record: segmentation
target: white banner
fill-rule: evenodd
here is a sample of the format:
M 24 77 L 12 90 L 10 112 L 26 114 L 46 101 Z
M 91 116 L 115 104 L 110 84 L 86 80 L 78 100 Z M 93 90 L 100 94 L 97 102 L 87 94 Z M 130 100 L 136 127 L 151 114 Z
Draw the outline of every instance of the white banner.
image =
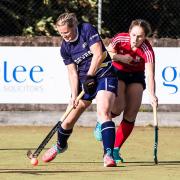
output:
M 156 90 L 159 101 L 159 104 L 180 104 L 180 48 L 163 47 L 161 48 L 154 48 L 156 60 L 156 72 L 155 76 L 156 80 Z M 143 98 L 143 103 L 149 103 L 149 97 L 146 90 L 145 90 Z
M 58 47 L 1 47 L 0 50 L 0 103 L 35 103 L 39 104 L 44 103 L 67 103 L 69 99 L 70 93 L 67 74 L 65 65 L 60 57 L 60 51 Z
M 60 56 L 59 47 L 0 47 L 0 103 L 26 103 L 42 104 L 46 103 L 55 104 L 64 104 L 68 103 L 70 95 L 70 91 L 66 67 L 65 66 Z M 156 71 L 157 95 L 159 99 L 159 104 L 180 104 L 180 48 L 154 48 L 155 52 L 156 60 Z M 148 105 L 149 99 L 147 94 L 145 90 L 143 98 L 143 103 Z

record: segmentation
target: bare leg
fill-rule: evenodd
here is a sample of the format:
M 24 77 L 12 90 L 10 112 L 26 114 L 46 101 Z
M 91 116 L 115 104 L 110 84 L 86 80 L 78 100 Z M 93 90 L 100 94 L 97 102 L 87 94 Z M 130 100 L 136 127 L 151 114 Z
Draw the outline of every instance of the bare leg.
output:
M 115 99 L 114 106 L 113 104 L 112 112 L 115 116 L 119 116 L 124 109 L 126 104 L 126 86 L 124 82 L 120 80 L 119 79 L 118 86 L 118 90 L 117 95 Z
M 91 103 L 90 101 L 80 100 L 78 105 L 75 110 L 74 108 L 72 112 L 71 110 L 71 112 L 61 125 L 63 129 L 71 129 L 75 126 L 74 125 L 78 119 L 81 115 Z
M 114 93 L 102 90 L 100 91 L 99 91 L 96 98 L 97 102 L 97 112 L 98 118 L 101 122 L 102 123 L 101 128 L 102 138 L 104 150 L 104 165 L 105 167 L 112 166 L 116 166 L 115 162 L 112 157 L 113 157 L 113 152 L 115 137 L 115 125 L 111 118 L 111 113 L 112 107 L 114 103 L 115 98 L 115 94 Z
M 142 85 L 138 83 L 133 83 L 129 85 L 128 84 L 126 91 L 126 105 L 124 110 L 123 119 L 118 128 L 116 134 L 115 146 L 116 148 L 119 147 L 119 149 L 131 133 L 133 129 L 135 120 L 141 104 L 142 99 L 143 89 Z

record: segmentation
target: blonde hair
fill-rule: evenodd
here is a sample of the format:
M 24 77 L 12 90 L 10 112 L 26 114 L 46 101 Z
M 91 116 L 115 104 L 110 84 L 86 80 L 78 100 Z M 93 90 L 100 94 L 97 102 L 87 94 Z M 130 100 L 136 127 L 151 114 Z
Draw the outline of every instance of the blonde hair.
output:
M 57 18 L 56 23 L 57 26 L 62 26 L 66 25 L 71 28 L 77 26 L 78 25 L 78 21 L 76 17 L 75 13 L 64 13 L 62 14 Z
M 152 32 L 150 24 L 146 21 L 142 19 L 135 19 L 137 20 L 133 20 L 131 23 L 130 27 L 129 28 L 129 33 L 134 26 L 141 26 L 139 27 L 143 28 L 145 35 L 146 36 L 152 35 L 151 34 Z

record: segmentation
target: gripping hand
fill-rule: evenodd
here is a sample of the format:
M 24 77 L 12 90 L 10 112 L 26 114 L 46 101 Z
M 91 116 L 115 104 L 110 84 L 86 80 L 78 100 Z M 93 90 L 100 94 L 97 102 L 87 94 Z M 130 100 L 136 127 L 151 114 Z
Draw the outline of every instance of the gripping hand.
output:
M 94 76 L 88 75 L 87 75 L 85 80 L 83 84 L 84 92 L 91 95 L 92 94 L 95 92 L 96 86 L 96 78 Z

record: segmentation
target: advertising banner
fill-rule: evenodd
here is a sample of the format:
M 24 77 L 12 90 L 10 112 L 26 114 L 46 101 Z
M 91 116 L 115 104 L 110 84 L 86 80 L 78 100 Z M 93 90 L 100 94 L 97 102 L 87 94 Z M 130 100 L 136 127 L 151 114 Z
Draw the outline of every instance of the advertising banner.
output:
M 17 103 L 22 103 L 26 104 L 30 103 L 39 104 L 64 104 L 68 103 L 70 95 L 70 89 L 68 79 L 67 70 L 60 56 L 60 47 L 1 47 L 0 50 L 0 103 L 8 103 L 12 104 Z M 159 104 L 180 104 L 180 48 L 154 48 L 156 60 L 156 87 L 157 95 L 159 99 Z M 143 104 L 149 104 L 149 96 L 146 89 L 143 96 Z
M 68 80 L 66 69 L 60 56 L 60 49 L 57 47 L 1 47 L 0 50 L 0 103 L 38 103 L 36 104 L 51 103 L 55 104 L 58 103 L 67 103 L 69 99 L 70 93 L 69 85 Z
M 180 48 L 162 47 L 160 48 L 153 48 L 155 52 L 156 64 L 156 70 L 155 74 L 156 84 L 156 93 L 158 97 L 159 101 L 159 104 L 180 104 Z M 144 93 L 143 99 L 143 103 L 147 104 L 150 102 L 149 101 L 147 90 Z

